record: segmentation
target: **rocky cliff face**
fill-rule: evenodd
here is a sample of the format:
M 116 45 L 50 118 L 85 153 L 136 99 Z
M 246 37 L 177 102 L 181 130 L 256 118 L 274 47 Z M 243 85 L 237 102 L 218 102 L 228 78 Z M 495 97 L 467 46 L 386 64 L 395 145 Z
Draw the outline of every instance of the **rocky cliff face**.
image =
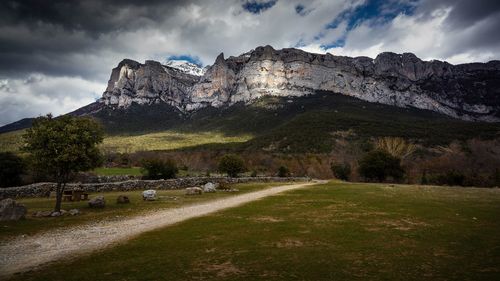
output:
M 185 113 L 207 106 L 220 107 L 242 102 L 248 103 L 262 96 L 301 96 L 313 94 L 318 90 L 329 91 L 359 98 L 363 100 L 403 107 L 412 107 L 430 110 L 466 120 L 500 121 L 500 61 L 455 65 L 439 61 L 423 61 L 412 54 L 381 53 L 374 59 L 363 57 L 355 58 L 307 53 L 297 49 L 274 50 L 271 46 L 264 46 L 236 57 L 225 58 L 221 53 L 203 76 L 190 75 L 176 69 L 165 66 L 153 61 L 146 61 L 145 65 L 129 60 L 124 60 L 112 72 L 108 86 L 100 102 L 104 106 L 125 108 L 134 103 L 143 104 L 166 103 L 176 107 Z

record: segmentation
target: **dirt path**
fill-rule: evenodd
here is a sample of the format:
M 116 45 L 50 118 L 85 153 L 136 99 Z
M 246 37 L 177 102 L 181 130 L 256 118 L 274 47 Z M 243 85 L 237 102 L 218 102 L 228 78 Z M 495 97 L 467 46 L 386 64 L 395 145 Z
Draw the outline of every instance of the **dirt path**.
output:
M 120 221 L 102 222 L 61 229 L 57 229 L 28 237 L 20 237 L 0 245 L 0 277 L 6 277 L 15 273 L 33 269 L 49 262 L 105 248 L 111 244 L 124 241 L 145 232 L 171 225 L 192 218 L 209 214 L 283 192 L 311 185 L 317 184 L 318 182 L 307 183 L 279 186 L 263 190 L 189 206 L 153 212 L 144 215 L 133 217 Z

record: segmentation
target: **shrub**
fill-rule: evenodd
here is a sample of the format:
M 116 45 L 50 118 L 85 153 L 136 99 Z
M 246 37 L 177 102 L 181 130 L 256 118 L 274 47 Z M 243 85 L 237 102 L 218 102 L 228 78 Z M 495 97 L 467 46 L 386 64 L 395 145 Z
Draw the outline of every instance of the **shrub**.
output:
M 166 179 L 175 178 L 178 171 L 176 164 L 172 160 L 151 159 L 147 160 L 142 160 L 142 172 L 146 179 Z
M 257 171 L 255 170 L 253 170 L 250 175 L 252 177 L 257 177 Z
M 465 175 L 458 171 L 454 170 L 450 170 L 443 174 L 438 174 L 435 178 L 435 183 L 439 185 L 460 186 L 464 186 L 465 180 Z
M 225 155 L 220 159 L 218 168 L 220 172 L 226 173 L 228 176 L 233 177 L 237 177 L 239 173 L 244 172 L 245 170 L 244 162 L 243 162 L 242 158 L 234 154 L 229 154 Z
M 336 163 L 331 163 L 331 169 L 334 176 L 338 179 L 346 181 L 350 179 L 349 178 L 351 173 L 351 168 L 349 164 L 347 163 L 342 164 Z
M 400 159 L 383 150 L 375 150 L 366 154 L 359 162 L 359 172 L 366 180 L 373 181 L 373 180 L 381 182 L 386 180 L 387 177 L 391 177 L 395 180 L 399 180 L 404 176 L 404 171 L 400 164 Z
M 0 187 L 6 187 L 19 185 L 22 183 L 21 176 L 24 172 L 25 165 L 22 158 L 11 152 L 2 152 L 0 155 Z
M 289 169 L 285 166 L 280 166 L 278 170 L 278 177 L 286 177 L 290 175 Z

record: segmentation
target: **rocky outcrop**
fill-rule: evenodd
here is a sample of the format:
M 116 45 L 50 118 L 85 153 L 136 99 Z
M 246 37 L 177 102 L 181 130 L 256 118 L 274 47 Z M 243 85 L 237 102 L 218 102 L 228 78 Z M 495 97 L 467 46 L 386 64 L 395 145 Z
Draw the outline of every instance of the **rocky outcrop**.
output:
M 107 88 L 100 101 L 101 105 L 120 108 L 126 108 L 133 103 L 142 104 L 166 103 L 176 107 L 185 113 L 208 106 L 216 107 L 229 106 L 239 102 L 249 103 L 263 96 L 275 96 L 288 97 L 310 95 L 319 90 L 333 92 L 355 97 L 367 101 L 403 107 L 412 107 L 429 110 L 466 120 L 500 121 L 500 61 L 455 65 L 440 61 L 422 61 L 412 53 L 381 53 L 374 59 L 363 57 L 352 58 L 327 54 L 314 54 L 292 48 L 277 50 L 267 45 L 236 57 L 224 58 L 224 54 L 220 54 L 213 65 L 209 67 L 202 77 L 189 74 L 153 61 L 147 61 L 143 64 L 130 60 L 123 60 L 112 72 Z
M 144 105 L 145 104 L 165 103 L 177 107 L 184 105 L 191 87 L 198 81 L 199 77 L 194 75 L 188 74 L 175 68 L 165 66 L 155 61 L 149 60 L 142 64 L 132 60 L 124 59 L 117 67 L 113 69 L 107 88 L 102 97 L 100 103 L 111 107 L 126 108 L 133 103 Z

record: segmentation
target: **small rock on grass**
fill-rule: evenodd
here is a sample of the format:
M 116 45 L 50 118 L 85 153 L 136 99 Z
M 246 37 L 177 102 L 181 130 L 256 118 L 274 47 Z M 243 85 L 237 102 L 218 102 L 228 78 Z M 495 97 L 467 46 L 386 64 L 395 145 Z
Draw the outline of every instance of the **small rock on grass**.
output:
M 105 206 L 105 200 L 103 196 L 98 196 L 96 197 L 91 199 L 88 203 L 89 207 L 94 208 L 104 208 Z
M 6 198 L 8 199 L 1 200 L 0 203 L 0 221 L 19 220 L 24 218 L 27 212 L 27 208 L 23 205 L 18 203 L 14 200 L 10 198 Z

